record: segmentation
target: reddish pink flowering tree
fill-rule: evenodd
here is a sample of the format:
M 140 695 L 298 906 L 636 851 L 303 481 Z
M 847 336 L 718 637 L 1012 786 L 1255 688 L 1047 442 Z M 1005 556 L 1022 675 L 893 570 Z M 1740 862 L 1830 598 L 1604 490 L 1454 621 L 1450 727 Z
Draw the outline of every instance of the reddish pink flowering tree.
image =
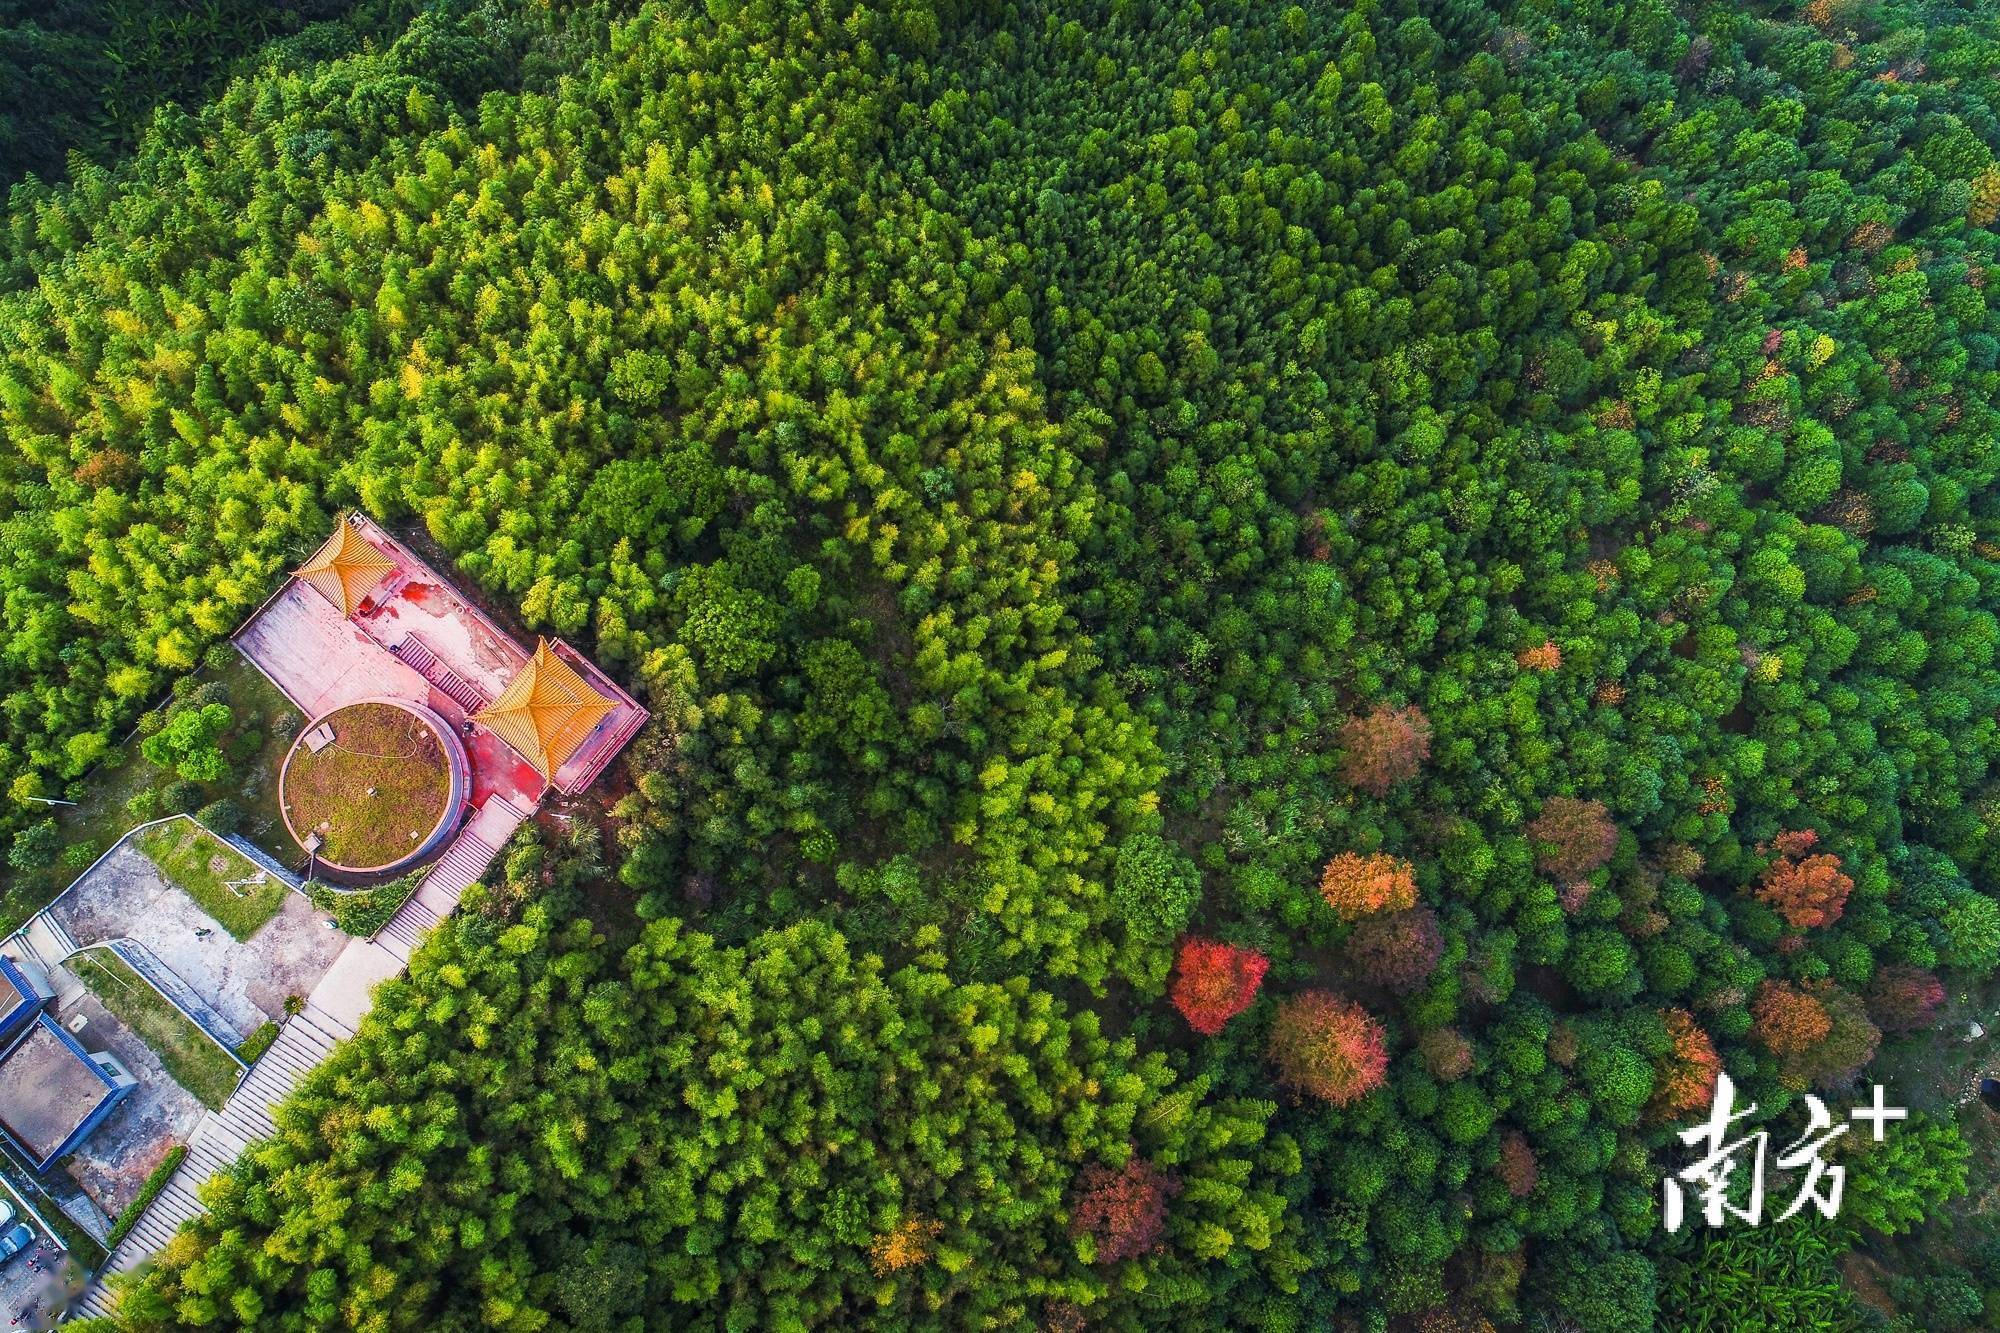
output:
M 1246 1010 L 1253 1003 L 1269 965 L 1266 957 L 1255 950 L 1191 936 L 1181 943 L 1170 997 L 1173 1004 L 1196 1032 L 1211 1036 L 1219 1033 L 1230 1019 Z

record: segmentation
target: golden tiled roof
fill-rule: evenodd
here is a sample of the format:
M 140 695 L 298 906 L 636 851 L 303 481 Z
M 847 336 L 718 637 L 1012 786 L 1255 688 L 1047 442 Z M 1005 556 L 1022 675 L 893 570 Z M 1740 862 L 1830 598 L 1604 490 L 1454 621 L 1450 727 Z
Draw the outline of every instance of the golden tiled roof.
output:
M 395 562 L 366 540 L 353 525 L 342 519 L 332 535 L 316 554 L 294 573 L 338 608 L 344 616 L 351 616 L 364 598 L 375 589 L 395 566 Z
M 532 658 L 491 705 L 473 717 L 534 764 L 548 781 L 574 754 L 598 723 L 619 705 L 598 693 L 542 639 Z

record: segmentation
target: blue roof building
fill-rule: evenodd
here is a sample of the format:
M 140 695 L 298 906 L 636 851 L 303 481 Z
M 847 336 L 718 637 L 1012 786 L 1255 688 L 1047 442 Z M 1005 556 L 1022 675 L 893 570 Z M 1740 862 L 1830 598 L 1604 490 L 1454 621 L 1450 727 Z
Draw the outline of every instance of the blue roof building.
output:
M 45 1170 L 74 1149 L 106 1119 L 137 1081 L 111 1054 L 88 1052 L 37 1005 L 32 1017 L 0 1054 L 0 1131 L 40 1170 Z
M 0 1048 L 4 1048 L 48 1004 L 48 994 L 12 959 L 0 954 Z

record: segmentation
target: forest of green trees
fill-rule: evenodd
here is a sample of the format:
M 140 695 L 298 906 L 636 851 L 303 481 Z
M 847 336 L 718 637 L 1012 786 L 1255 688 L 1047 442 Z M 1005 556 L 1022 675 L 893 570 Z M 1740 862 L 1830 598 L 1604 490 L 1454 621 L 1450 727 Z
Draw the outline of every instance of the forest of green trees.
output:
M 17 869 L 47 865 L 62 829 L 32 798 L 82 794 L 96 765 L 353 505 L 423 542 L 495 607 L 588 649 L 654 712 L 590 817 L 527 837 L 381 996 L 361 1035 L 312 1075 L 198 1220 L 123 1295 L 122 1328 L 429 1329 L 1575 1330 L 2000 1328 L 2000 1125 L 1955 1080 L 1969 1017 L 1995 1007 L 2000 885 L 2000 11 L 1915 0 L 1356 0 L 549 0 L 289 9 L 175 64 L 127 107 L 1 99 L 0 348 L 0 828 Z M 1814 1093 L 1840 1113 L 1879 1081 L 1912 1119 L 1829 1150 L 1848 1181 L 1840 1217 L 1667 1234 L 1661 1184 L 1722 1070 L 1786 1139 Z M 0 3 L 0 91 L 29 30 Z

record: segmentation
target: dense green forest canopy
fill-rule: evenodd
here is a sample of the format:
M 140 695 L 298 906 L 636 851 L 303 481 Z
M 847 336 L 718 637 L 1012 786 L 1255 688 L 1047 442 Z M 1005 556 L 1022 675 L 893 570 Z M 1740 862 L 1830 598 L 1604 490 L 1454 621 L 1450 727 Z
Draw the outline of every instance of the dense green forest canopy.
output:
M 66 176 L 70 152 L 102 165 L 130 150 L 159 107 L 169 102 L 198 103 L 235 64 L 253 56 L 317 58 L 347 50 L 375 36 L 400 30 L 418 7 L 403 0 L 280 0 L 0 0 L 0 194 L 27 174 L 52 182 Z M 297 36 L 289 45 L 265 46 L 281 36 Z
M 21 863 L 50 854 L 35 797 L 68 791 L 352 504 L 421 538 L 522 621 L 587 643 L 655 712 L 594 825 L 518 848 L 490 895 L 446 927 L 125 1303 L 130 1328 L 997 1328 L 1694 1327 L 1754 1300 L 1767 1327 L 1965 1327 L 2000 1317 L 2000 1224 L 1971 1203 L 1956 1087 L 1923 1075 L 1944 1007 L 1987 995 L 2000 953 L 2000 709 L 1996 18 L 1943 4 L 1282 4 L 610 0 L 520 7 L 435 3 L 383 40 L 277 45 L 197 112 L 158 119 L 125 163 L 17 194 L 0 237 L 0 757 Z M 1772 1117 L 1892 1066 L 1921 1116 L 1885 1146 L 1842 1140 L 1854 1200 L 1838 1225 L 1670 1240 L 1659 1219 L 1669 1142 L 1724 1070 Z

